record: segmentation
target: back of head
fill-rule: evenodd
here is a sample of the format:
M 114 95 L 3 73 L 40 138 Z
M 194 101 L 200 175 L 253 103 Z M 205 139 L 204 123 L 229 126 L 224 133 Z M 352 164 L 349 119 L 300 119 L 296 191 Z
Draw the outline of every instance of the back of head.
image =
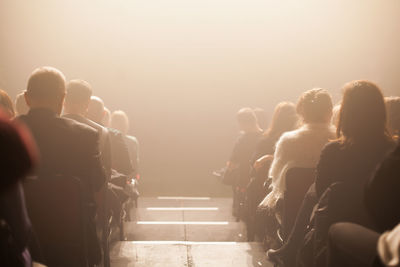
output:
M 370 140 L 376 138 L 387 136 L 386 123 L 386 110 L 383 96 L 379 87 L 375 84 L 369 81 L 361 80 L 357 80 L 346 84 L 343 89 L 344 93 L 341 108 L 339 113 L 339 117 L 337 131 L 338 136 L 341 136 L 345 143 L 352 143 L 364 140 Z
M 97 123 L 102 124 L 102 122 L 104 115 L 104 103 L 102 99 L 96 96 L 92 96 L 90 99 L 90 100 L 87 113 L 87 118 Z
M 65 77 L 62 72 L 52 67 L 41 67 L 34 70 L 29 78 L 26 93 L 25 93 L 28 105 L 32 108 L 47 108 L 56 109 L 55 111 L 59 113 L 61 112 L 63 102 L 65 94 Z
M 29 107 L 26 102 L 24 94 L 24 91 L 16 96 L 15 102 L 15 106 L 17 115 L 23 115 L 28 113 L 29 111 Z
M 396 97 L 392 96 L 393 97 L 389 97 L 385 98 L 385 102 L 387 111 L 388 121 L 388 127 L 391 134 L 396 135 L 400 135 L 400 97 Z
M 5 114 L 10 118 L 14 117 L 15 115 L 13 104 L 11 99 L 7 93 L 3 90 L 0 89 L 0 107 Z
M 74 112 L 72 113 L 78 112 L 78 113 L 82 112 L 86 112 L 92 95 L 92 89 L 89 83 L 83 80 L 75 79 L 77 80 L 72 80 L 68 82 L 66 87 L 67 91 L 65 101 L 65 107 L 67 110 L 67 112 Z
M 116 110 L 118 111 L 114 111 L 111 116 L 111 128 L 117 129 L 118 130 L 124 134 L 127 134 L 129 129 L 129 121 L 128 117 L 125 112 L 121 110 Z
M 294 104 L 290 102 L 280 102 L 275 108 L 269 128 L 265 133 L 264 136 L 279 138 L 284 132 L 293 130 L 297 127 L 298 121 L 298 117 L 296 113 L 296 109 Z
M 306 123 L 329 123 L 331 119 L 332 113 L 332 108 L 333 106 L 331 97 L 327 90 L 319 88 L 315 88 L 307 91 L 302 94 L 299 99 L 297 103 L 296 110 L 298 114 L 303 120 Z
M 251 108 L 243 108 L 239 110 L 236 116 L 238 122 L 241 129 L 245 131 L 259 128 L 258 125 L 257 118 L 254 112 Z

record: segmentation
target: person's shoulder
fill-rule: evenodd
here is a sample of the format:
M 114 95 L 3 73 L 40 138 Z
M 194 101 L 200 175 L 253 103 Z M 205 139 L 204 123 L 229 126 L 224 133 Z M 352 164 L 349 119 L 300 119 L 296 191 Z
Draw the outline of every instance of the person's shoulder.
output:
M 137 138 L 134 136 L 126 135 L 126 140 L 128 140 L 130 142 L 137 144 L 139 143 Z
M 57 120 L 58 124 L 66 130 L 66 132 L 70 132 L 72 134 L 82 136 L 92 137 L 96 138 L 98 134 L 98 130 L 84 123 L 75 120 L 70 118 L 62 117 L 58 117 Z
M 337 152 L 344 150 L 345 147 L 342 141 L 340 140 L 335 140 L 327 143 L 323 148 L 321 153 L 323 154 Z

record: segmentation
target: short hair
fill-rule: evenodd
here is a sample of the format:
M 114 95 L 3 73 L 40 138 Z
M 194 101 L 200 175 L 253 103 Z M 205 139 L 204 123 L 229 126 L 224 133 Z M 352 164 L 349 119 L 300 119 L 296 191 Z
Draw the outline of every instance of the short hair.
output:
M 347 83 L 343 88 L 343 98 L 339 114 L 339 118 L 337 128 L 337 135 L 341 138 L 344 143 L 353 143 L 358 140 L 362 139 L 371 140 L 371 138 L 377 138 L 385 136 L 389 138 L 389 134 L 386 125 L 387 117 L 383 94 L 378 86 L 372 82 L 364 80 L 358 80 Z
M 40 99 L 55 99 L 64 96 L 65 92 L 65 85 L 66 81 L 63 73 L 54 67 L 45 66 L 35 69 L 29 77 L 27 88 L 27 93 L 30 97 Z
M 237 112 L 236 117 L 238 122 L 243 125 L 258 125 L 257 118 L 252 108 L 242 108 Z
M 24 94 L 24 91 L 16 96 L 15 103 L 15 107 L 17 115 L 23 115 L 28 113 L 29 111 L 29 107 L 26 102 Z
M 332 108 L 333 106 L 331 97 L 327 90 L 320 88 L 314 88 L 303 93 L 300 97 L 297 103 L 296 110 L 299 116 L 301 116 L 306 123 L 321 123 L 326 122 L 326 119 L 329 114 L 332 114 Z
M 66 90 L 67 92 L 65 101 L 70 104 L 79 105 L 90 103 L 89 102 L 92 95 L 92 90 L 91 85 L 87 82 L 83 80 L 77 79 L 68 82 L 66 86 Z
M 104 104 L 103 100 L 99 97 L 95 96 L 91 96 L 89 104 L 89 106 L 87 114 L 88 118 L 98 123 L 102 123 L 102 121 L 104 114 Z
M 5 111 L 9 117 L 14 117 L 15 115 L 15 113 L 12 101 L 9 95 L 5 91 L 0 89 L 0 106 L 4 113 Z
M 390 97 L 385 98 L 385 102 L 386 106 L 388 121 L 388 127 L 392 135 L 400 135 L 400 97 L 396 96 L 392 96 Z
M 111 116 L 111 128 L 112 128 L 116 129 L 125 134 L 128 132 L 129 128 L 129 119 L 127 115 L 124 111 L 120 110 L 116 110 L 118 111 L 114 111 Z

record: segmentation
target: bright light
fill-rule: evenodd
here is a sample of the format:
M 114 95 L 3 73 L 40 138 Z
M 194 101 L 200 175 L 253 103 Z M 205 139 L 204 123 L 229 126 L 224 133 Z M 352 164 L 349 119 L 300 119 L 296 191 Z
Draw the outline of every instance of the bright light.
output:
M 150 207 L 146 209 L 150 211 L 217 211 L 220 209 L 216 207 Z
M 229 223 L 230 222 L 222 221 L 138 221 L 137 224 L 142 225 L 228 225 Z
M 238 243 L 236 242 L 204 242 L 184 241 L 132 241 L 129 243 L 136 244 L 149 244 L 154 245 L 152 244 L 171 245 L 235 245 Z
M 212 198 L 208 197 L 158 197 L 159 200 L 209 200 Z

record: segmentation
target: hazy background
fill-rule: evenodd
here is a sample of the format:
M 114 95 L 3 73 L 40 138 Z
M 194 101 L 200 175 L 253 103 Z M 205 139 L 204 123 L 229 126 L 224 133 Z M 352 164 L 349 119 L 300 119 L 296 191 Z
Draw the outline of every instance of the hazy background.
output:
M 271 113 L 275 104 L 282 100 L 295 100 L 302 91 L 318 86 L 328 88 L 337 102 L 340 98 L 340 88 L 345 82 L 355 79 L 370 79 L 381 85 L 387 95 L 400 95 L 400 0 L 336 0 L 328 1 L 241 0 L 95 0 L 70 0 L 66 1 L 44 0 L 0 0 L 0 86 L 13 96 L 25 88 L 28 76 L 34 68 L 49 64 L 62 70 L 68 79 L 81 78 L 91 83 L 95 94 L 103 98 L 110 110 L 121 109 L 127 112 L 132 122 L 131 133 L 139 138 L 141 144 L 142 190 L 143 194 L 184 195 L 221 195 L 229 193 L 229 189 L 219 184 L 209 173 L 225 164 L 237 136 L 237 130 L 234 119 L 236 111 L 242 107 L 261 107 Z

